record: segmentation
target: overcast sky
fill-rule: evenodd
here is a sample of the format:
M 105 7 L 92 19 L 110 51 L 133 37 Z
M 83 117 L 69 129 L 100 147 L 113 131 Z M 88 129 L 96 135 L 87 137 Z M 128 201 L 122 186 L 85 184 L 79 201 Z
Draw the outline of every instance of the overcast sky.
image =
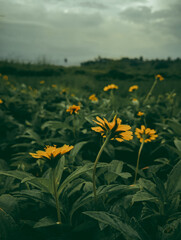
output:
M 83 61 L 93 59 L 98 56 L 111 58 L 132 57 L 137 57 L 142 56 L 146 58 L 166 58 L 169 56 L 173 58 L 181 57 L 181 0 L 0 0 L 0 48 L 0 59 L 4 58 L 24 60 L 36 61 L 45 57 L 48 61 L 59 64 L 63 64 L 64 58 L 68 59 L 69 64 L 77 64 Z

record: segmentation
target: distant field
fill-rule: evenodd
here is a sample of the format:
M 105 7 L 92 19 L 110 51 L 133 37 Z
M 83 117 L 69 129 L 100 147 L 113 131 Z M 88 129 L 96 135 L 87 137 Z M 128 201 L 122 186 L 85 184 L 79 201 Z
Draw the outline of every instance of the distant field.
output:
M 181 240 L 181 234 L 181 138 L 181 113 L 180 109 L 181 73 L 180 60 L 168 61 L 159 60 L 151 61 L 145 61 L 141 59 L 123 59 L 119 61 L 100 59 L 84 63 L 79 67 L 64 67 L 41 64 L 37 65 L 11 62 L 0 62 L 0 236 L 1 240 L 33 240 L 74 240 L 78 239 L 95 240 Z
M 128 87 L 134 84 L 139 84 L 139 94 L 144 95 L 150 88 L 156 74 L 161 74 L 165 79 L 160 88 L 158 85 L 154 91 L 154 95 L 163 94 L 167 92 L 175 91 L 178 96 L 181 91 L 181 60 L 179 59 L 171 61 L 172 60 L 160 60 L 144 61 L 141 59 L 125 59 L 115 61 L 110 59 L 100 59 L 93 61 L 88 61 L 77 67 L 66 67 L 43 64 L 25 64 L 13 62 L 3 61 L 0 62 L 0 73 L 8 75 L 10 80 L 16 84 L 23 83 L 34 88 L 43 88 L 39 81 L 45 81 L 45 86 L 50 86 L 53 84 L 60 88 L 65 88 L 69 91 L 75 94 L 81 94 L 83 96 L 93 93 L 100 93 L 100 90 L 107 84 L 114 83 L 118 85 L 120 90 L 119 93 L 123 97 L 127 96 Z

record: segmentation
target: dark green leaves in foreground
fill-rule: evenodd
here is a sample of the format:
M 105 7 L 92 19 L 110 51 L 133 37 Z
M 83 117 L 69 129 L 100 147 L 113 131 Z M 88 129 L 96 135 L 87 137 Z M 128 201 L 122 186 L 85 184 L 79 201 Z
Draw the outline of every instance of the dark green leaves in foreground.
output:
M 120 218 L 115 215 L 107 213 L 108 212 L 94 211 L 88 211 L 83 213 L 85 214 L 101 223 L 108 225 L 113 228 L 120 232 L 124 237 L 127 240 L 132 240 L 132 239 L 136 240 L 140 240 L 142 239 L 136 231 L 129 225 L 120 220 Z

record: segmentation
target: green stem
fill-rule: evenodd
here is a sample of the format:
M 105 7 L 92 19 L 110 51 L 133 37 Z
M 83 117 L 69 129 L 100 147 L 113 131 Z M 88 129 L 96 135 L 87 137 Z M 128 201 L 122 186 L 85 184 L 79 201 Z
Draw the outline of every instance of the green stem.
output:
M 156 78 L 152 86 L 145 99 L 144 102 L 145 104 L 147 102 L 149 98 L 152 93 L 152 92 L 155 87 L 157 83 L 157 79 Z
M 93 190 L 94 196 L 95 202 L 97 198 L 96 191 L 96 167 L 102 153 L 105 147 L 109 141 L 110 140 L 110 136 L 109 134 L 106 138 L 106 139 L 100 149 L 96 158 L 95 163 L 94 161 L 93 174 Z
M 138 170 L 140 157 L 142 149 L 144 144 L 144 139 L 140 146 L 138 154 L 137 163 L 136 169 L 135 172 L 134 185 L 136 182 L 136 181 Z
M 55 176 L 55 169 L 52 169 L 53 181 L 54 195 L 56 203 L 57 216 L 58 222 L 56 223 L 60 224 L 61 224 L 61 223 L 60 208 L 58 195 L 57 190 L 57 188 Z
M 110 94 L 111 108 L 112 106 L 113 111 L 116 111 L 115 98 L 114 91 L 115 90 L 111 89 Z

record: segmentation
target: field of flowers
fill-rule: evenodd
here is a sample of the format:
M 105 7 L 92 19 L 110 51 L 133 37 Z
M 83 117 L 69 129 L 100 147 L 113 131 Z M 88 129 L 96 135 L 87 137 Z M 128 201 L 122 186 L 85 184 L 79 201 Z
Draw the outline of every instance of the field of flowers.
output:
M 0 74 L 0 239 L 5 240 L 11 239 L 42 240 L 73 240 L 79 239 L 94 240 L 181 240 L 181 207 L 180 203 L 181 191 L 181 118 L 180 103 L 176 93 L 170 89 L 161 95 L 155 95 L 155 91 L 159 91 L 166 80 L 161 74 L 154 75 L 148 91 L 143 90 L 141 95 L 139 82 L 129 86 L 125 97 L 121 97 L 121 88 L 113 81 L 93 93 L 86 92 L 75 95 L 60 85 L 47 85 L 45 80 L 39 81 L 36 89 L 24 83 L 18 84 L 5 74 Z

